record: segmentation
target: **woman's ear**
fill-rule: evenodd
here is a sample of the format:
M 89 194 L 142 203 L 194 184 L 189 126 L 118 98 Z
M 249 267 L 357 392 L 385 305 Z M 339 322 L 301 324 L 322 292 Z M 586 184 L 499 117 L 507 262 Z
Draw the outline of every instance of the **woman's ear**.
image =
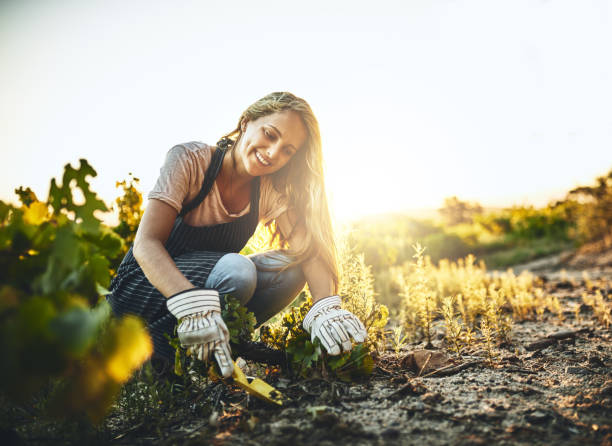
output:
M 240 128 L 243 133 L 245 132 L 247 123 L 248 121 L 245 119 L 243 119 L 240 124 Z

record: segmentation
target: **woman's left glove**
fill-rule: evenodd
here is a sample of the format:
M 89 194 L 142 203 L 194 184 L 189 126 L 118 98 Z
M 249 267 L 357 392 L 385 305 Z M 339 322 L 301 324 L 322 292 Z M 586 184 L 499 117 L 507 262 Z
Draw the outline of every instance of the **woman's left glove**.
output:
M 367 332 L 361 321 L 353 314 L 341 308 L 341 298 L 337 295 L 324 298 L 315 303 L 305 317 L 303 323 L 304 329 L 311 334 L 311 340 L 318 338 L 325 349 L 330 355 L 338 355 L 342 352 L 349 352 L 352 348 L 351 336 L 358 343 L 364 342 L 367 338 Z
M 223 377 L 230 377 L 234 369 L 229 342 L 230 338 L 229 332 L 222 318 L 218 291 L 212 289 L 193 288 L 174 295 L 167 300 L 167 308 L 179 321 L 177 332 L 182 347 L 190 349 L 198 359 L 207 362 L 213 352 Z

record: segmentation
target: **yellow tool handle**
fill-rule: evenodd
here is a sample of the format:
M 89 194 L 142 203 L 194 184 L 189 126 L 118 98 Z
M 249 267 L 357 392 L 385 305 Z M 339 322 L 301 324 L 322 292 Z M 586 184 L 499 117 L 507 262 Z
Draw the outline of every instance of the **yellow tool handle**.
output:
M 226 380 L 222 379 L 215 369 L 214 364 L 209 369 L 209 376 L 214 380 L 221 380 L 228 385 L 232 381 L 248 393 L 256 397 L 271 403 L 279 405 L 282 405 L 283 395 L 276 389 L 259 378 L 248 379 L 240 368 L 233 362 L 234 368 L 231 378 Z

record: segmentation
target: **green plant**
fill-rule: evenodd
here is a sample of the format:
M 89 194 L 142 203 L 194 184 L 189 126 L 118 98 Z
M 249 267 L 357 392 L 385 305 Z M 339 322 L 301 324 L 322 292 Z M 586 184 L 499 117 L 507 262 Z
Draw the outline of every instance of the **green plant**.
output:
M 485 348 L 489 362 L 489 365 L 493 365 L 493 362 L 496 355 L 492 348 L 494 348 L 493 343 L 494 343 L 492 331 L 486 319 L 487 318 L 482 318 L 480 322 L 480 328 L 481 334 L 485 344 Z
M 137 186 L 140 180 L 130 173 L 128 179 L 116 182 L 116 187 L 122 189 L 122 195 L 115 199 L 115 204 L 118 210 L 119 224 L 113 230 L 125 240 L 127 246 L 132 244 L 138 227 L 144 211 L 142 205 L 143 201 L 142 197 L 142 193 L 138 190 Z
M 339 263 L 340 277 L 338 294 L 343 296 L 342 308 L 354 314 L 363 323 L 368 335 L 367 343 L 371 348 L 383 351 L 385 344 L 385 327 L 388 321 L 388 310 L 386 306 L 379 303 L 375 300 L 374 283 L 374 278 L 370 268 L 365 262 L 364 255 L 356 252 L 355 248 L 349 245 L 347 237 L 341 237 L 338 242 L 339 252 Z
M 280 325 L 275 327 L 265 325 L 261 327 L 260 332 L 261 341 L 274 348 L 285 350 L 289 356 L 292 367 L 299 374 L 303 376 L 308 376 L 321 358 L 321 349 L 317 339 L 315 343 L 311 342 L 310 334 L 303 329 L 302 325 L 304 318 L 312 305 L 311 299 L 307 297 L 305 292 L 302 292 L 298 299 L 303 300 L 302 304 L 296 307 L 289 308 L 282 317 Z
M 399 358 L 401 351 L 406 344 L 408 339 L 409 334 L 403 334 L 403 328 L 400 324 L 392 330 L 393 335 L 391 339 L 393 344 L 393 349 L 397 358 Z
M 582 241 L 590 241 L 603 239 L 611 235 L 610 229 L 612 226 L 612 169 L 607 174 L 596 178 L 596 184 L 593 186 L 580 186 L 570 191 L 567 195 L 566 200 L 559 204 L 566 213 L 570 220 L 575 221 L 576 226 L 577 238 Z
M 403 288 L 401 295 L 404 299 L 404 306 L 402 307 L 401 318 L 408 329 L 414 329 L 414 320 L 409 314 L 416 314 L 418 318 L 416 322 L 421 329 L 429 347 L 431 344 L 431 328 L 437 309 L 436 296 L 436 292 L 430 285 L 427 275 L 427 268 L 424 257 L 425 248 L 417 242 L 413 247 L 416 253 L 412 256 L 417 260 L 412 265 L 413 271 L 408 280 L 404 280 L 402 284 Z
M 596 290 L 595 294 L 591 296 L 586 292 L 582 294 L 582 299 L 584 303 L 592 307 L 595 317 L 598 321 L 608 329 L 612 321 L 612 305 L 608 302 L 605 301 L 603 296 L 600 290 Z
M 328 356 L 321 348 L 320 342 L 317 338 L 312 343 L 310 334 L 303 329 L 302 324 L 305 317 L 312 305 L 312 299 L 303 292 L 301 296 L 303 303 L 299 306 L 290 308 L 283 316 L 280 325 L 276 327 L 262 326 L 260 330 L 261 341 L 274 348 L 286 351 L 292 368 L 297 374 L 305 378 L 310 376 L 317 372 L 322 373 L 327 373 L 328 369 L 339 378 L 345 380 L 351 380 L 371 374 L 373 367 L 373 360 L 370 354 L 370 344 L 361 344 L 356 346 L 349 352 L 336 356 Z
M 256 319 L 253 312 L 248 311 L 246 307 L 241 304 L 239 300 L 228 294 L 224 296 L 225 303 L 222 309 L 222 317 L 230 333 L 230 343 L 239 344 L 244 341 L 252 341 Z
M 449 296 L 443 299 L 442 302 L 441 313 L 444 319 L 444 322 L 446 329 L 445 337 L 452 350 L 459 354 L 463 347 L 461 340 L 463 330 L 462 329 L 462 325 L 458 319 L 457 315 L 454 310 L 455 298 Z
M 0 340 L 0 356 L 6 359 L 0 371 L 0 391 L 13 402 L 24 403 L 52 381 L 54 390 L 49 401 L 49 409 L 59 416 L 87 416 L 93 420 L 100 420 L 109 407 L 122 385 L 151 353 L 152 345 L 142 323 L 132 316 L 117 320 L 111 318 L 109 305 L 101 297 L 110 281 L 110 260 L 120 255 L 122 240 L 98 220 L 94 213 L 107 210 L 106 206 L 89 187 L 87 178 L 97 174 L 86 160 L 81 160 L 78 169 L 66 164 L 61 185 L 52 179 L 47 202 L 40 202 L 29 188 L 16 190 L 24 205 L 18 207 L 0 202 Z M 75 191 L 82 198 L 78 203 L 74 197 Z

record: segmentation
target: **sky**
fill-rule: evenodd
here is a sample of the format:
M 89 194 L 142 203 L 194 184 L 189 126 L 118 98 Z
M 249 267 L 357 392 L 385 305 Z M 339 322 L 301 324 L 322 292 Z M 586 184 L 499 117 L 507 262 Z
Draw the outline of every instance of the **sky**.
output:
M 612 168 L 612 0 L 472 0 L 285 1 L 29 0 L 0 0 L 0 142 L 0 200 L 15 201 L 14 188 L 28 185 L 42 198 L 46 198 L 51 177 L 61 176 L 64 165 L 86 158 L 98 173 L 91 186 L 109 203 L 119 194 L 114 183 L 133 172 L 145 194 L 154 184 L 167 151 L 176 144 L 195 140 L 214 144 L 221 135 L 234 128 L 243 109 L 271 91 L 289 91 L 309 101 L 319 121 L 323 140 L 328 194 L 336 218 L 342 220 L 371 214 L 440 207 L 445 197 L 454 196 L 486 206 L 545 205 L 579 184 L 589 184 Z

